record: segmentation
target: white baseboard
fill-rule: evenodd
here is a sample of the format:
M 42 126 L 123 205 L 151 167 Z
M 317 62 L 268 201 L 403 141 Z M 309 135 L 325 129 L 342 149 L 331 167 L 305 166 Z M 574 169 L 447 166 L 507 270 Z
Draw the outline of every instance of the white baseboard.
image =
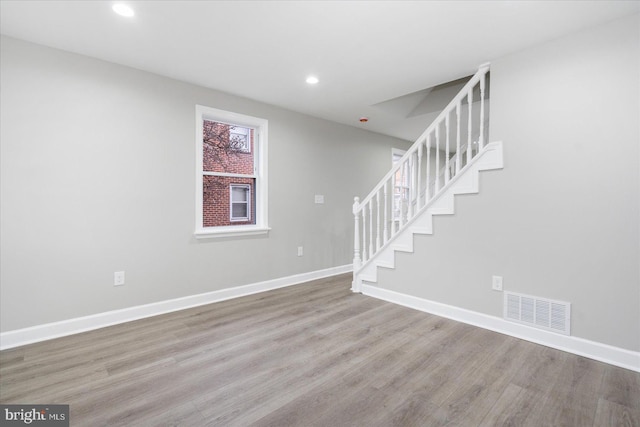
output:
M 352 271 L 352 264 L 294 275 L 276 279 L 184 297 L 81 317 L 0 333 L 0 350 L 6 349 L 101 328 L 139 319 L 212 303 L 303 283 L 308 281 L 327 277 Z
M 518 338 L 599 361 L 635 371 L 640 373 L 640 353 L 572 336 L 558 334 L 507 321 L 502 318 L 488 315 L 392 291 L 369 285 L 363 284 L 361 290 L 363 294 L 369 296 L 425 312 L 458 321 Z

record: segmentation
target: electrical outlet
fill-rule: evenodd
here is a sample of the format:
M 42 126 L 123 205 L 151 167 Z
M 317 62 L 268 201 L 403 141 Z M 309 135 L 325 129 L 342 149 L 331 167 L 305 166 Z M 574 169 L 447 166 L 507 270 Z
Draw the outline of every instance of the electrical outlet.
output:
M 502 291 L 503 289 L 503 277 L 501 276 L 492 276 L 492 289 L 498 291 Z
M 299 246 L 297 249 L 297 256 L 299 257 L 303 256 L 303 246 Z
M 114 286 L 121 286 L 125 284 L 125 273 L 124 271 L 120 271 L 118 272 L 114 272 Z

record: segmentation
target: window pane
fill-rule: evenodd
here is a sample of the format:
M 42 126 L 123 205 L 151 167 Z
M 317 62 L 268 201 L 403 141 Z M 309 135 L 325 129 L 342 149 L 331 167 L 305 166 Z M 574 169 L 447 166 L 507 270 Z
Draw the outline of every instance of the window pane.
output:
M 247 204 L 245 203 L 233 203 L 232 208 L 232 217 L 235 219 L 247 218 Z
M 228 208 L 225 208 L 226 203 L 228 207 L 228 189 L 229 187 L 228 178 L 224 177 L 210 176 L 203 176 L 203 226 L 206 227 L 229 225 L 228 216 Z
M 203 164 L 203 170 L 209 172 L 235 173 L 240 174 L 253 175 L 254 171 L 253 139 L 255 134 L 254 129 L 242 127 L 214 121 L 203 120 L 203 142 L 202 146 Z
M 248 199 L 248 190 L 250 190 L 246 187 L 231 187 L 232 189 L 232 193 L 231 197 L 233 202 L 246 202 Z

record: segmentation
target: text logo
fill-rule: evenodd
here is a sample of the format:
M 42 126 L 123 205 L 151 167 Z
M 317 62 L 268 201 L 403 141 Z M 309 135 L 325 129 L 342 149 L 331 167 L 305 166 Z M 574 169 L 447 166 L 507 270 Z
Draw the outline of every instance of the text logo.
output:
M 26 426 L 49 427 L 69 427 L 69 405 L 44 405 L 22 404 L 15 404 L 11 405 L 0 405 L 0 424 L 3 426 Z

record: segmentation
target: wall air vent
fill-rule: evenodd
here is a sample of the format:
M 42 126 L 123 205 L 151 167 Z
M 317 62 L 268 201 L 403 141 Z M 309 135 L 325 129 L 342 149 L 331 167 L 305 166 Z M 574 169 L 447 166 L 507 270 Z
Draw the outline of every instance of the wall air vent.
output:
M 540 298 L 527 295 L 510 292 L 504 292 L 504 318 L 507 320 L 566 335 L 570 335 L 570 303 Z

